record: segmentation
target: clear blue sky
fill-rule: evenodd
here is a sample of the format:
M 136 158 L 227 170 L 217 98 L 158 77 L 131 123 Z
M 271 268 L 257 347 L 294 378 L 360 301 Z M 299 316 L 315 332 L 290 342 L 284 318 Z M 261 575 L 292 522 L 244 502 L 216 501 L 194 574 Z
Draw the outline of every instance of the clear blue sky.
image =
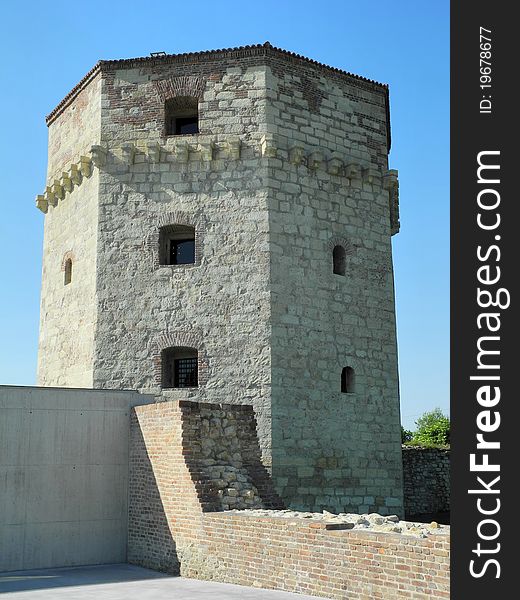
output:
M 394 237 L 401 394 L 403 424 L 410 429 L 423 411 L 439 406 L 447 412 L 449 400 L 449 0 L 423 2 L 378 0 L 369 2 L 334 0 L 327 2 L 258 0 L 251 2 L 200 0 L 196 2 L 92 0 L 86 3 L 49 1 L 4 2 L 0 27 L 2 141 L 0 151 L 2 189 L 0 220 L 0 384 L 35 384 L 41 266 L 43 216 L 34 206 L 34 196 L 44 190 L 47 154 L 47 133 L 44 117 L 98 60 L 148 55 L 152 50 L 174 53 L 212 49 L 270 41 L 274 45 L 300 53 L 324 63 L 390 84 L 392 131 L 391 167 L 400 171 L 401 233 Z

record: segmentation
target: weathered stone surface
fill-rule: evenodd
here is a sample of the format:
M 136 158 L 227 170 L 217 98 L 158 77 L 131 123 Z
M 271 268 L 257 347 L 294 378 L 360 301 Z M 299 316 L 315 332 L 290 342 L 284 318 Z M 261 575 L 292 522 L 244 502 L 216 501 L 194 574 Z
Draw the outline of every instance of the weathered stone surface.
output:
M 427 523 L 400 520 L 396 515 L 386 516 L 372 513 L 361 515 L 353 513 L 344 513 L 334 514 L 327 511 L 320 513 L 296 511 L 288 509 L 284 510 L 272 510 L 255 509 L 241 511 L 240 515 L 254 517 L 278 517 L 286 519 L 308 519 L 314 522 L 334 523 L 346 525 L 346 529 L 364 530 L 378 532 L 397 533 L 419 537 L 426 537 L 432 534 L 439 533 L 446 534 L 450 532 L 450 527 L 446 525 L 441 525 L 435 522 Z

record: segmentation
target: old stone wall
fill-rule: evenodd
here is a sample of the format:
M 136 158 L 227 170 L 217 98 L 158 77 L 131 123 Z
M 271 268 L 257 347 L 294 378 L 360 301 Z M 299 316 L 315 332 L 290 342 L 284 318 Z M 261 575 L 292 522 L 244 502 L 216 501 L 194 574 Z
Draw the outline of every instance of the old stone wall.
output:
M 265 121 L 265 70 L 257 59 L 245 62 L 212 60 L 175 65 L 154 64 L 107 72 L 103 88 L 102 141 L 113 151 L 101 176 L 99 269 L 105 274 L 98 289 L 100 306 L 107 307 L 98 320 L 94 384 L 110 387 L 133 387 L 171 399 L 191 397 L 203 402 L 253 404 L 257 412 L 261 442 L 266 463 L 270 462 L 270 311 L 267 194 L 264 169 L 258 159 L 260 155 L 259 134 Z M 192 345 L 199 351 L 199 388 L 194 390 L 161 390 L 159 354 L 165 346 Z M 179 223 L 195 226 L 198 258 L 195 265 L 159 266 L 155 260 L 156 247 L 148 241 L 156 239 L 160 225 Z M 200 93 L 200 134 L 173 138 L 164 135 L 164 105 L 166 95 Z M 129 165 L 120 148 L 121 142 L 134 144 L 135 154 Z M 148 144 L 161 143 L 154 159 Z M 240 145 L 234 153 L 234 142 Z
M 261 453 L 257 433 L 257 423 L 252 406 L 226 404 L 216 405 L 180 401 L 182 434 L 183 447 L 189 452 L 188 465 L 192 472 L 197 472 L 204 483 L 201 489 L 201 502 L 206 510 L 219 510 L 265 508 L 280 508 L 284 505 L 275 492 L 270 477 L 261 460 Z
M 288 71 L 277 61 L 273 61 L 267 80 L 269 95 L 268 115 L 279 149 L 276 156 L 269 159 L 272 320 L 272 355 L 273 475 L 279 490 L 291 506 L 307 510 L 332 510 L 392 513 L 402 511 L 399 408 L 389 191 L 384 187 L 388 149 L 385 90 L 369 83 L 322 76 L 314 65 L 302 65 Z M 341 245 L 347 254 L 345 276 L 332 273 L 334 246 Z M 341 372 L 347 365 L 355 370 L 355 390 L 351 393 L 341 393 Z M 348 168 L 335 169 L 337 160 Z
M 55 180 L 60 180 L 63 172 L 81 156 L 87 156 L 92 144 L 99 144 L 101 131 L 101 94 L 102 80 L 101 75 L 97 73 L 88 79 L 78 92 L 66 104 L 60 112 L 59 119 L 54 120 L 49 127 L 48 156 L 47 181 L 48 185 L 52 186 Z
M 91 163 L 84 163 L 82 172 L 81 157 L 87 157 L 92 145 L 99 143 L 101 119 L 100 110 L 100 77 L 98 76 L 72 100 L 49 129 L 49 147 L 46 192 L 43 255 L 38 363 L 38 386 L 93 387 L 95 333 L 98 308 L 96 297 L 97 259 L 99 173 Z M 64 280 L 65 264 L 68 259 L 72 260 L 72 281 L 66 286 Z
M 97 271 L 97 243 L 98 213 L 97 192 L 99 185 L 99 174 L 96 170 L 89 178 L 84 178 L 81 188 L 76 191 L 74 196 L 61 201 L 58 210 L 50 209 L 45 219 L 41 298 L 40 305 L 40 329 L 38 359 L 38 385 L 66 387 L 93 387 L 95 335 L 98 312 L 96 285 Z M 66 285 L 64 278 L 67 259 L 72 260 L 72 281 Z
M 226 420 L 236 425 L 244 419 L 244 431 L 252 433 L 250 412 L 234 406 L 199 406 L 190 402 L 163 402 L 134 408 L 131 431 L 130 505 L 128 558 L 132 563 L 193 577 L 267 588 L 280 589 L 339 599 L 347 597 L 358 600 L 416 598 L 449 598 L 449 536 L 445 530 L 422 532 L 417 528 L 405 528 L 406 534 L 354 529 L 354 525 L 332 516 L 287 514 L 283 511 L 220 511 L 206 501 L 209 487 L 206 473 L 200 468 L 201 438 L 207 435 L 206 424 L 215 420 L 217 433 Z M 238 454 L 244 460 L 250 451 L 258 457 L 257 443 L 248 436 L 242 440 Z M 400 530 L 391 522 L 393 531 Z
M 404 500 L 405 514 L 409 516 L 449 511 L 450 507 L 450 449 L 426 448 L 403 446 L 402 450 L 404 483 Z
M 281 508 L 283 504 L 276 494 L 266 470 L 262 464 L 253 409 L 249 406 L 202 404 L 186 401 L 159 403 L 136 407 L 132 414 L 130 441 L 129 536 L 129 560 L 156 569 L 174 571 L 179 569 L 178 547 L 184 538 L 196 537 L 202 512 L 226 510 L 230 508 Z

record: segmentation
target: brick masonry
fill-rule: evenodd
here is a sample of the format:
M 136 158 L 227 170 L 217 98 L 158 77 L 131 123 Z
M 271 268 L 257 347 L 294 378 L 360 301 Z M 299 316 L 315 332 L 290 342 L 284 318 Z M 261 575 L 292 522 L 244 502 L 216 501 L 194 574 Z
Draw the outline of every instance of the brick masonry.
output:
M 249 515 L 247 511 L 220 512 L 213 482 L 204 468 L 209 457 L 222 463 L 218 448 L 208 454 L 202 451 L 209 422 L 216 431 L 232 426 L 241 432 L 234 438 L 240 440 L 223 459 L 248 468 L 250 480 L 262 493 L 264 505 L 279 506 L 279 502 L 261 468 L 252 412 L 247 407 L 203 405 L 180 401 L 135 407 L 132 415 L 131 438 L 128 560 L 132 563 L 193 577 L 310 594 L 330 598 L 359 600 L 449 598 L 449 535 L 432 535 L 422 538 L 405 535 L 341 529 L 341 524 Z
M 39 384 L 140 390 L 165 401 L 183 399 L 254 406 L 264 467 L 271 470 L 276 490 L 288 506 L 296 509 L 399 513 L 403 511 L 396 340 L 391 235 L 399 229 L 396 173 L 388 169 L 389 127 L 387 87 L 266 46 L 234 50 L 100 63 L 49 117 L 49 184 L 37 203 L 46 213 L 39 360 Z M 160 342 L 190 338 L 199 350 L 200 386 L 189 390 L 161 390 Z M 157 228 L 172 219 L 196 227 L 196 264 L 169 267 L 157 265 Z M 164 126 L 165 103 L 171 94 L 198 98 L 199 135 L 166 136 Z M 345 277 L 332 273 L 332 248 L 338 242 L 347 250 Z M 73 281 L 64 288 L 60 262 L 67 251 L 74 252 Z M 355 392 L 341 393 L 341 371 L 347 365 L 356 370 Z
M 402 452 L 403 458 L 404 490 L 404 506 L 406 515 L 416 515 L 450 511 L 450 449 L 424 448 L 403 446 Z

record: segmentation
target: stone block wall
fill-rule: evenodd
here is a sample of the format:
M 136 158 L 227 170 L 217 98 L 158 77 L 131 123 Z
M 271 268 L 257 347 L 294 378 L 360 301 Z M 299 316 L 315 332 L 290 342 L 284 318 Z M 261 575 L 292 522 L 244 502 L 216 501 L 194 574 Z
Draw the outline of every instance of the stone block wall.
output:
M 284 505 L 275 492 L 268 472 L 262 463 L 260 446 L 258 442 L 256 418 L 252 407 L 245 405 L 238 406 L 227 404 L 219 405 L 195 403 L 179 401 L 182 421 L 182 444 L 188 454 L 187 463 L 192 473 L 198 473 L 201 494 L 200 499 L 205 510 L 249 509 L 258 508 L 279 508 Z
M 40 333 L 38 351 L 38 386 L 93 387 L 94 340 L 97 318 L 96 285 L 99 171 L 93 169 L 91 164 L 84 163 L 82 173 L 80 158 L 87 156 L 93 144 L 98 144 L 101 133 L 101 79 L 98 74 L 69 104 L 59 120 L 49 130 L 49 147 L 45 201 L 46 216 L 44 230 L 42 280 L 40 311 Z M 66 259 L 72 259 L 72 282 L 67 285 L 63 284 Z
M 93 387 L 95 335 L 98 309 L 96 284 L 97 270 L 98 201 L 99 173 L 91 163 L 83 163 L 83 172 L 80 158 L 87 156 L 93 144 L 98 144 L 100 139 L 101 78 L 97 75 L 72 99 L 64 112 L 49 130 L 47 181 L 45 193 L 45 211 L 39 341 L 38 358 L 38 386 Z M 66 259 L 72 259 L 72 282 L 67 285 L 63 284 Z
M 250 470 L 251 465 L 259 467 L 258 443 L 255 439 L 252 413 L 247 407 L 204 405 L 180 401 L 136 407 L 133 412 L 131 430 L 129 543 L 128 560 L 133 563 L 190 577 L 311 594 L 327 598 L 360 600 L 412 598 L 416 599 L 449 598 L 449 536 L 444 533 L 417 536 L 354 530 L 350 524 L 302 518 L 282 518 L 273 510 L 273 516 L 260 515 L 255 511 L 221 511 L 214 494 L 220 487 L 213 485 L 206 461 L 235 461 L 246 469 L 252 483 L 259 491 L 265 506 L 280 506 L 261 470 L 260 476 Z M 227 426 L 237 430 L 240 444 L 229 446 L 222 456 L 210 445 L 200 443 L 214 427 L 215 439 L 221 438 Z
M 59 210 L 51 210 L 45 220 L 40 313 L 40 329 L 38 359 L 38 385 L 42 386 L 94 388 L 94 371 L 95 335 L 98 312 L 96 286 L 98 208 L 96 198 L 99 181 L 99 172 L 95 172 L 85 179 L 74 197 L 62 202 Z M 65 264 L 68 259 L 72 260 L 72 280 L 67 286 L 64 282 Z
M 387 89 L 369 82 L 347 80 L 303 62 L 288 70 L 278 56 L 271 61 L 266 80 L 268 92 L 267 117 L 279 151 L 268 159 L 270 195 L 269 208 L 272 345 L 272 420 L 273 476 L 278 489 L 291 507 L 306 510 L 402 513 L 402 485 L 397 361 L 391 235 L 395 233 L 389 209 L 389 192 L 385 184 L 388 162 Z M 345 276 L 333 273 L 332 252 L 337 244 L 346 249 Z M 342 368 L 351 367 L 355 373 L 355 389 L 350 393 L 341 392 Z
M 404 446 L 402 447 L 404 484 L 404 502 L 405 514 L 409 516 L 442 512 L 450 510 L 450 449 L 425 448 Z

